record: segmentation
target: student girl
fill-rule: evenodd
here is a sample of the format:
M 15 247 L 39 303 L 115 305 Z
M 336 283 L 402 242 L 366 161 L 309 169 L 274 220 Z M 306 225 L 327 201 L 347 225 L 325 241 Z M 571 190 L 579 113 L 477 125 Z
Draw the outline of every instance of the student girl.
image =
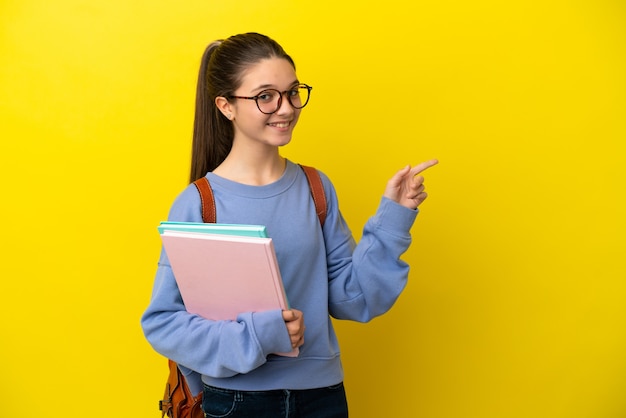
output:
M 346 417 L 348 413 L 339 347 L 330 317 L 366 322 L 390 309 L 406 285 L 409 266 L 399 258 L 411 244 L 410 229 L 418 213 L 417 207 L 427 198 L 420 172 L 438 162 L 434 160 L 399 170 L 388 182 L 376 213 L 366 222 L 360 242 L 356 243 L 339 209 L 337 196 L 330 180 L 320 172 L 327 201 L 327 216 L 322 228 L 316 213 L 308 182 L 300 166 L 280 155 L 280 147 L 289 143 L 301 113 L 310 100 L 313 88 L 297 77 L 293 59 L 273 40 L 258 33 L 246 33 L 211 43 L 204 53 L 199 74 L 190 181 L 207 176 L 213 190 L 218 223 L 264 224 L 273 240 L 286 292 L 292 309 L 260 312 L 243 312 L 233 321 L 211 321 L 186 312 L 166 255 L 162 250 L 150 303 L 142 318 L 142 326 L 147 339 L 157 352 L 177 362 L 193 388 L 203 391 L 203 409 L 207 417 Z M 197 189 L 190 184 L 177 198 L 170 209 L 169 221 L 202 222 L 201 203 Z M 299 346 L 298 357 L 279 356 L 273 353 L 288 352 Z

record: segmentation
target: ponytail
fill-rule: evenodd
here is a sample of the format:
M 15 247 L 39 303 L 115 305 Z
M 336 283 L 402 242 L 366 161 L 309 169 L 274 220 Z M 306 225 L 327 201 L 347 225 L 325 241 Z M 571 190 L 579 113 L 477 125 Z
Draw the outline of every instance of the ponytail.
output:
M 215 96 L 211 94 L 208 76 L 209 61 L 222 41 L 215 41 L 206 48 L 202 58 L 197 84 L 192 151 L 190 183 L 204 176 L 207 172 L 212 171 L 226 158 L 232 146 L 233 134 L 232 124 L 224 118 L 215 103 Z

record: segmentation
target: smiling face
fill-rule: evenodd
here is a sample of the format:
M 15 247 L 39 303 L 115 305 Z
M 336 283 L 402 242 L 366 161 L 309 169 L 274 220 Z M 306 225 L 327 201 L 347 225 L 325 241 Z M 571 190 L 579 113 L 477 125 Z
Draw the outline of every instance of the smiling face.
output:
M 293 107 L 285 95 L 283 95 L 281 104 L 277 111 L 271 114 L 265 114 L 260 111 L 255 100 L 235 98 L 218 102 L 218 106 L 225 115 L 230 115 L 234 129 L 234 142 L 251 141 L 272 146 L 281 146 L 289 143 L 301 110 Z M 243 74 L 239 88 L 232 94 L 236 96 L 250 97 L 260 95 L 264 90 L 273 89 L 282 92 L 289 90 L 298 85 L 295 70 L 291 63 L 282 58 L 265 59 L 250 67 Z

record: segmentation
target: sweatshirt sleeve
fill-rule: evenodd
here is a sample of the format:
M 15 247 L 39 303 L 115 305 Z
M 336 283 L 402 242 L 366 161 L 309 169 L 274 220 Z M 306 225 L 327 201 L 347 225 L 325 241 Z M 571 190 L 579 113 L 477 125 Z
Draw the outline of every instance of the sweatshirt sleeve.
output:
M 419 211 L 409 209 L 393 201 L 383 197 L 375 215 L 369 219 L 364 227 L 361 240 L 356 244 L 339 210 L 336 196 L 331 185 L 329 196 L 327 221 L 324 226 L 329 280 L 329 309 L 332 316 L 338 319 L 347 319 L 365 322 L 388 311 L 395 302 L 405 287 L 408 279 L 409 265 L 399 258 L 408 248 L 411 242 L 410 230 Z
M 213 377 L 228 377 L 253 370 L 266 362 L 267 356 L 272 353 L 287 352 L 291 350 L 290 340 L 280 310 L 252 313 L 242 313 L 234 321 L 211 321 L 186 311 L 173 273 L 163 249 L 158 265 L 151 300 L 141 319 L 141 324 L 146 338 L 157 352 L 194 371 Z M 169 219 L 173 221 L 201 222 L 200 201 L 196 190 L 187 188 L 178 198 L 171 209 Z

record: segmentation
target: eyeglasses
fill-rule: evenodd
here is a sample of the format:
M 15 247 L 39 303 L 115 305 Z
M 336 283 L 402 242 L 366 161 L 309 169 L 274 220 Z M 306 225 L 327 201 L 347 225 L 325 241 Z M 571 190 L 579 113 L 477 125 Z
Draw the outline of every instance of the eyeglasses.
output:
M 234 99 L 238 99 L 255 100 L 258 108 L 263 114 L 273 114 L 281 107 L 283 94 L 284 94 L 293 108 L 298 109 L 305 107 L 309 100 L 312 87 L 305 84 L 299 84 L 286 91 L 281 92 L 274 89 L 268 89 L 261 92 L 255 96 L 238 96 L 232 95 L 227 97 Z

